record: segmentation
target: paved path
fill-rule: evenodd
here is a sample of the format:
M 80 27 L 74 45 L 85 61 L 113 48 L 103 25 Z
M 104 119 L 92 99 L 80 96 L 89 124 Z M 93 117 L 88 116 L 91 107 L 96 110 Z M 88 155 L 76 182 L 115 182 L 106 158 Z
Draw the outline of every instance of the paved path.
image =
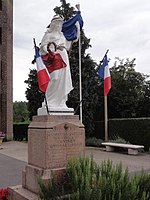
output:
M 0 146 L 0 153 L 4 155 L 6 155 L 10 157 L 15 158 L 19 160 L 27 162 L 28 158 L 28 146 L 27 142 L 22 142 L 13 141 L 9 142 L 5 142 L 1 144 L 3 145 Z
M 21 182 L 22 176 L 22 170 L 24 169 L 26 162 L 21 161 L 2 154 L 0 154 L 0 188 L 10 186 L 14 186 L 20 184 L 21 184 L 22 180 Z
M 130 174 L 130 175 L 137 174 L 143 169 L 146 172 L 150 173 L 150 152 L 148 153 L 139 153 L 139 154 L 135 156 L 136 155 L 129 155 L 126 153 L 120 152 L 108 152 L 104 151 L 104 149 L 93 148 L 91 147 L 86 149 L 86 155 L 93 155 L 94 158 L 97 163 L 99 164 L 103 161 L 105 160 L 107 161 L 108 159 L 113 161 L 113 162 L 115 165 L 121 162 L 122 162 L 123 169 L 126 169 L 128 166 L 128 170 Z
M 21 174 L 27 162 L 28 154 L 27 156 L 28 147 L 27 143 L 23 142 L 10 141 L 12 142 L 7 142 L 3 143 L 0 147 L 0 189 L 1 187 L 14 186 L 20 184 L 21 184 L 21 180 L 22 176 Z M 103 150 L 105 149 L 91 148 L 86 148 L 86 155 L 88 156 L 93 155 L 95 161 L 99 164 L 103 161 L 108 159 L 112 160 L 114 164 L 116 164 L 120 162 L 122 162 L 123 168 L 124 169 L 128 166 L 129 171 L 130 175 L 141 172 L 142 169 L 147 172 L 150 173 L 150 153 L 141 153 L 137 156 L 129 155 L 125 153 L 121 152 L 122 153 L 112 152 L 107 152 Z
M 7 142 L 3 143 L 0 147 L 0 188 L 10 186 L 14 186 L 20 184 L 21 184 L 22 180 L 22 169 L 23 171 L 27 162 L 27 143 L 21 142 L 17 142 L 13 141 L 11 142 Z

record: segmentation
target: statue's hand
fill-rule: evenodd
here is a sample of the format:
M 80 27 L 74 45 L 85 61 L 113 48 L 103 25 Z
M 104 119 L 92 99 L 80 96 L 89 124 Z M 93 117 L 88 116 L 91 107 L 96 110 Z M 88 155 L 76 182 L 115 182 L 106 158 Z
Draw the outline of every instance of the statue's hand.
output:
M 49 53 L 54 52 L 56 51 L 57 47 L 55 43 L 53 42 L 49 42 L 47 46 L 47 50 Z
M 63 51 L 65 47 L 60 45 L 58 46 L 57 47 L 58 50 Z
M 47 46 L 46 44 L 44 47 L 43 45 L 43 51 L 47 54 L 48 53 Z

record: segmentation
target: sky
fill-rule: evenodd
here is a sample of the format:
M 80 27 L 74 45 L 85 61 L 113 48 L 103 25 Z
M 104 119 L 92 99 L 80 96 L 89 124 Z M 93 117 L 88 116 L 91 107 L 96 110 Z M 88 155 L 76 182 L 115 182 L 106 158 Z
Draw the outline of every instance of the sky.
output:
M 136 64 L 135 70 L 141 73 L 150 75 L 150 28 L 149 24 L 150 20 L 150 0 L 91 0 L 65 0 L 73 6 L 79 3 L 80 4 L 81 12 L 84 22 L 84 30 L 86 37 L 91 39 L 92 48 L 91 48 L 85 52 L 91 55 L 92 59 L 98 63 L 101 60 L 107 49 L 109 49 L 108 56 L 110 58 L 109 67 L 113 66 L 115 58 L 116 57 L 123 59 L 129 58 L 131 60 L 136 57 L 135 65 Z M 28 79 L 28 75 L 31 69 L 35 68 L 37 66 L 30 64 L 34 57 L 33 38 L 35 38 L 38 45 L 40 43 L 47 26 L 50 22 L 55 13 L 53 10 L 56 6 L 60 6 L 61 4 L 59 0 L 34 0 L 30 1 L 18 0 L 14 0 L 13 29 L 14 27 L 13 46 L 13 101 L 26 101 L 25 92 L 28 85 L 23 82 Z

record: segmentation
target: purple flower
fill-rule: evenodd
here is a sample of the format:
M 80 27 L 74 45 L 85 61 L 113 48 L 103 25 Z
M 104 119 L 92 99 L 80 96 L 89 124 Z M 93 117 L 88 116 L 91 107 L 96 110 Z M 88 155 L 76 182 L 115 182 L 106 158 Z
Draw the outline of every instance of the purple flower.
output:
M 4 132 L 0 131 L 0 137 L 5 137 L 6 135 Z

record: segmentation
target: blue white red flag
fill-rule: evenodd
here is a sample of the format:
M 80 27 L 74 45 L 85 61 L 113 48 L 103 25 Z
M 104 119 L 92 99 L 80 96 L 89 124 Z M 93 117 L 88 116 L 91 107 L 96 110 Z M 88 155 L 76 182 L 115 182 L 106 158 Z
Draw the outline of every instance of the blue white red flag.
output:
M 46 92 L 47 87 L 50 80 L 50 76 L 46 67 L 44 64 L 42 59 L 40 55 L 39 56 L 39 51 L 37 47 L 35 45 L 35 55 L 36 59 L 37 71 L 38 82 L 39 88 L 42 92 Z
M 107 55 L 105 55 L 103 61 L 103 63 L 98 71 L 98 75 L 104 80 L 104 96 L 107 96 L 108 93 L 111 88 L 111 79 L 110 72 L 109 68 L 108 63 Z
M 83 24 L 83 20 L 81 14 L 81 13 L 82 12 L 78 11 L 77 14 L 67 21 L 63 23 L 62 30 L 63 33 L 65 37 L 68 41 L 72 41 L 78 39 L 78 32 L 82 30 Z

